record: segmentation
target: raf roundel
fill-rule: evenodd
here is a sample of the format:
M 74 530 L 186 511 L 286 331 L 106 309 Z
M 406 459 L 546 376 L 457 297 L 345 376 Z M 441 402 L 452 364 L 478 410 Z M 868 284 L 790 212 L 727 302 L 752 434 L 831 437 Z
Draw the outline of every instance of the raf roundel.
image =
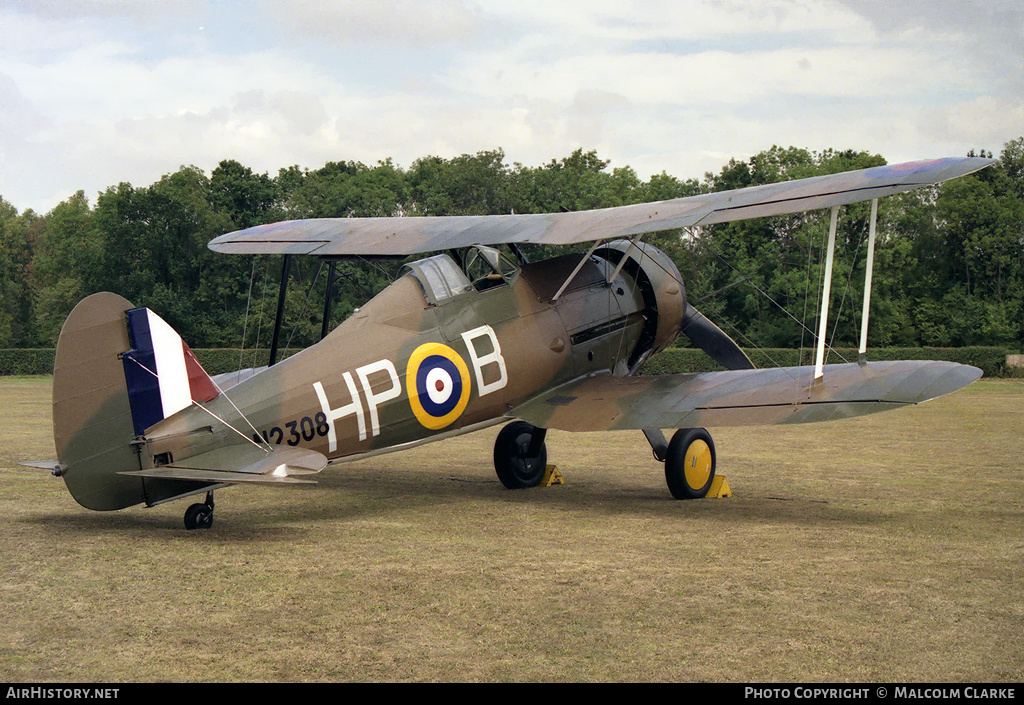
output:
M 408 362 L 406 382 L 411 407 L 417 419 L 424 427 L 434 430 L 442 429 L 450 425 L 462 414 L 469 402 L 471 387 L 469 371 L 463 359 L 450 347 L 437 343 L 426 343 L 415 349 Z

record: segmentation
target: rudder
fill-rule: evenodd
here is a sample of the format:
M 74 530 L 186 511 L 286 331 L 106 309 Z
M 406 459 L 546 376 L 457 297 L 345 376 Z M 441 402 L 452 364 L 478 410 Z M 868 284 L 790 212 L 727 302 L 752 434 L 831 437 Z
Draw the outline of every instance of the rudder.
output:
M 124 369 L 135 432 L 138 437 L 150 426 L 195 402 L 207 402 L 218 395 L 216 388 L 188 346 L 172 328 L 156 314 L 147 308 L 138 308 L 126 311 L 131 349 L 123 354 Z
M 209 483 L 160 480 L 126 476 L 118 473 L 141 470 L 142 464 L 139 449 L 133 442 L 146 428 L 167 415 L 163 406 L 154 411 L 151 394 L 163 387 L 170 389 L 180 382 L 178 373 L 173 371 L 174 385 L 166 378 L 162 384 L 155 364 L 143 371 L 137 359 L 147 348 L 146 341 L 136 350 L 137 327 L 131 325 L 132 316 L 159 321 L 157 338 L 167 344 L 167 333 L 181 341 L 169 326 L 146 309 L 135 309 L 129 301 L 115 294 L 104 292 L 85 297 L 72 311 L 61 330 L 55 355 L 53 390 L 53 422 L 56 451 L 67 488 L 78 503 L 87 508 L 97 510 L 114 510 L 145 502 L 149 504 L 204 489 Z M 208 398 L 217 394 L 206 373 L 195 363 L 199 373 L 193 371 L 200 397 Z M 149 400 L 136 398 L 139 393 L 131 390 L 131 374 L 142 371 L 135 381 L 148 388 Z M 170 414 L 183 399 L 180 393 L 170 392 Z M 188 379 L 189 364 L 182 362 Z

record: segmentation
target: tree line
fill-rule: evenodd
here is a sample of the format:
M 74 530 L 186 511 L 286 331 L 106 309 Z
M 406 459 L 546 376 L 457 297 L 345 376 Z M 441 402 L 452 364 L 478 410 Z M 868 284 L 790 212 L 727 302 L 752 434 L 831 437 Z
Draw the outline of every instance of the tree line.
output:
M 45 214 L 18 210 L 0 197 L 0 348 L 53 347 L 67 313 L 83 297 L 96 291 L 113 291 L 163 316 L 194 347 L 267 347 L 282 258 L 217 255 L 206 244 L 222 233 L 280 220 L 317 217 L 470 215 L 551 212 L 609 207 L 743 187 L 886 164 L 883 157 L 865 152 L 773 147 L 744 161 L 731 160 L 720 172 L 686 180 L 662 173 L 642 181 L 630 166 L 611 168 L 596 152 L 580 150 L 537 167 L 508 164 L 501 149 L 451 158 L 425 157 L 404 169 L 387 160 L 373 165 L 340 160 L 312 170 L 290 165 L 275 176 L 256 172 L 234 160 L 223 160 L 211 173 L 186 165 L 147 187 L 121 183 L 98 194 L 93 205 L 81 190 Z M 995 167 L 937 186 L 880 201 L 869 343 L 872 347 L 999 345 L 1019 350 L 1024 332 L 1024 136 L 1005 144 Z M 813 212 L 661 233 L 647 239 L 667 252 L 680 268 L 691 302 L 745 346 L 796 347 L 812 345 L 828 224 L 827 213 Z M 857 204 L 841 210 L 834 275 L 830 343 L 857 345 L 869 204 Z M 299 348 L 317 341 L 327 276 L 322 261 L 298 257 L 291 269 L 283 344 Z M 399 261 L 341 262 L 334 290 L 333 326 L 398 275 Z M 532 260 L 565 250 L 537 246 L 524 248 Z

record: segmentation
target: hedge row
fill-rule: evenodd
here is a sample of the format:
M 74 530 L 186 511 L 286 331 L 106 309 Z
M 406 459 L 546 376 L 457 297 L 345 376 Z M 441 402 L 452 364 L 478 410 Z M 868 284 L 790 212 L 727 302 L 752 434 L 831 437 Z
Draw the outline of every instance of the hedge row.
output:
M 24 349 L 0 349 L 0 375 L 27 375 L 48 374 L 52 373 L 54 360 L 54 348 L 26 348 Z
M 54 348 L 26 348 L 24 349 L 0 349 L 0 375 L 35 375 L 52 373 L 54 362 Z M 266 348 L 255 353 L 258 357 L 254 360 L 253 350 L 244 351 L 241 357 L 238 349 L 212 348 L 193 350 L 206 371 L 212 375 L 234 371 L 242 367 L 266 365 L 269 352 Z M 299 351 L 297 348 L 279 352 L 278 360 L 283 359 Z
M 1006 366 L 1007 350 L 999 347 L 964 347 L 960 348 L 889 348 L 868 350 L 868 359 L 874 361 L 910 359 L 929 359 L 944 360 L 977 366 L 987 377 L 1024 376 L 1024 370 Z M 642 374 L 660 374 L 714 371 L 723 369 L 697 348 L 670 348 L 646 363 L 642 369 Z M 0 375 L 23 375 L 48 374 L 53 371 L 54 349 L 0 349 Z M 793 366 L 813 364 L 815 351 L 809 348 L 802 351 L 787 349 L 746 349 L 747 354 L 757 367 Z M 196 355 L 210 375 L 233 371 L 239 368 L 240 356 L 239 349 L 195 349 Z M 830 353 L 827 362 L 857 361 L 857 349 L 842 348 Z M 254 362 L 252 350 L 242 354 L 241 367 L 265 364 L 268 352 L 264 350 L 257 353 L 258 357 Z M 278 357 L 282 359 L 299 350 L 287 350 Z

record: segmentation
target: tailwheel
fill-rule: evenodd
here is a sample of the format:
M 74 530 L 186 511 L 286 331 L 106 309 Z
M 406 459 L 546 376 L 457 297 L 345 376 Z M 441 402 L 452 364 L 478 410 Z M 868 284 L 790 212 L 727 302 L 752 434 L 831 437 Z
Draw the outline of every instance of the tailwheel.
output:
M 207 529 L 211 528 L 213 522 L 214 504 L 212 491 L 207 493 L 206 503 L 199 503 L 189 506 L 184 515 L 184 522 L 186 530 Z
M 543 478 L 547 461 L 546 446 L 544 442 L 547 429 L 535 427 L 523 421 L 515 421 L 504 427 L 498 434 L 494 449 L 494 465 L 498 478 L 506 488 L 511 489 L 534 487 L 540 484 Z
M 669 444 L 665 464 L 666 480 L 670 491 L 676 499 L 695 499 L 705 497 L 710 489 L 715 473 L 716 458 L 714 443 L 709 433 L 703 428 L 679 429 L 673 436 Z

